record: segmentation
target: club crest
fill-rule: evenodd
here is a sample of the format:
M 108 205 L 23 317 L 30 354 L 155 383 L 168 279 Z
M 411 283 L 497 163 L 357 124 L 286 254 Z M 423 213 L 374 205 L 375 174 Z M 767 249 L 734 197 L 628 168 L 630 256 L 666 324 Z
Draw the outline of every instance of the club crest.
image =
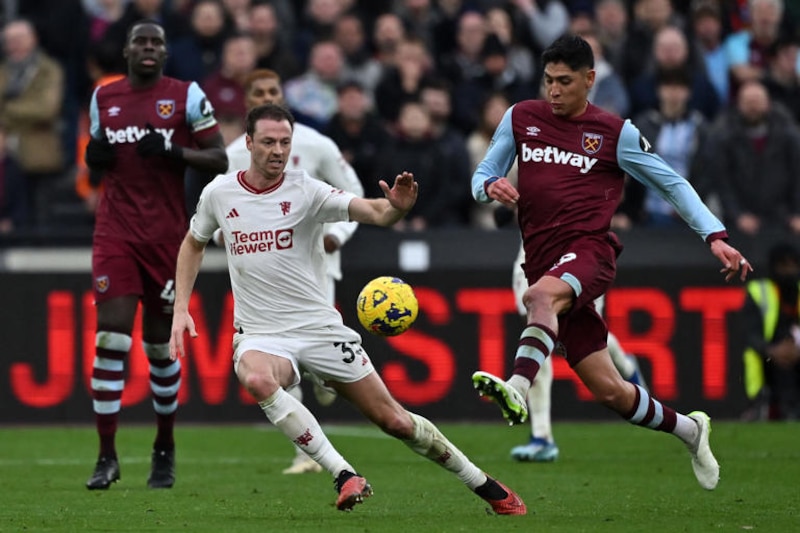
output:
M 95 286 L 98 293 L 104 293 L 108 290 L 110 282 L 108 275 L 98 276 L 95 280 Z
M 159 117 L 163 119 L 167 119 L 173 116 L 176 107 L 174 99 L 162 99 L 156 101 L 156 110 Z
M 599 134 L 584 132 L 582 139 L 582 144 L 583 150 L 587 153 L 591 155 L 595 154 L 601 149 L 603 141 L 603 135 Z

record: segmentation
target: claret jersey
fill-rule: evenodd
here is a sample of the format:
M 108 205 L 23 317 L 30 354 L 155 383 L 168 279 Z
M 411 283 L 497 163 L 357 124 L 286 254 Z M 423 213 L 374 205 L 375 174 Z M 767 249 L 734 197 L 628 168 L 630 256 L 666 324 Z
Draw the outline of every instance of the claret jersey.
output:
M 302 170 L 287 170 L 281 182 L 263 191 L 253 189 L 244 180 L 242 171 L 219 176 L 204 188 L 190 226 L 191 235 L 200 242 L 207 242 L 219 226 L 223 231 L 235 305 L 234 326 L 247 334 L 274 335 L 299 330 L 317 329 L 333 324 L 342 324 L 341 314 L 328 302 L 325 255 L 322 236 L 324 223 L 349 220 L 348 205 L 356 195 L 333 187 L 312 177 Z
M 104 192 L 96 213 L 95 236 L 109 236 L 133 242 L 164 243 L 181 242 L 186 231 L 187 223 L 184 194 L 184 162 L 163 157 L 142 158 L 136 152 L 137 141 L 146 134 L 148 124 L 161 133 L 174 144 L 193 147 L 195 138 L 213 134 L 219 130 L 212 107 L 197 84 L 163 76 L 154 87 L 143 89 L 132 88 L 127 78 L 98 87 L 93 94 L 90 106 L 91 134 L 94 139 L 106 138 L 115 149 L 115 163 L 103 174 Z
M 558 260 L 566 246 L 576 238 L 587 235 L 602 235 L 609 231 L 611 219 L 622 197 L 625 173 L 629 174 L 664 197 L 702 238 L 724 231 L 724 226 L 705 206 L 689 183 L 666 164 L 632 123 L 591 104 L 581 116 L 566 118 L 554 114 L 545 100 L 526 100 L 510 107 L 498 127 L 485 157 L 478 166 L 472 178 L 472 191 L 476 201 L 491 202 L 484 189 L 484 182 L 492 176 L 505 176 L 516 158 L 518 167 L 519 215 L 518 220 L 526 252 L 526 264 L 544 270 Z

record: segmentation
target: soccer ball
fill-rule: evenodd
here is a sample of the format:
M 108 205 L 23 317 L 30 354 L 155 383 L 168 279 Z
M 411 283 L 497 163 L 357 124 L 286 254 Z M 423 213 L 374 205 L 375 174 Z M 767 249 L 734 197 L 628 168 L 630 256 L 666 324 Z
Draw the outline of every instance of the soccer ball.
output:
M 366 330 L 373 334 L 380 336 L 396 336 L 409 329 L 416 319 L 418 314 L 418 303 L 412 287 L 399 278 L 387 276 L 382 276 L 372 280 L 364 286 L 357 299 L 357 313 L 359 321 Z

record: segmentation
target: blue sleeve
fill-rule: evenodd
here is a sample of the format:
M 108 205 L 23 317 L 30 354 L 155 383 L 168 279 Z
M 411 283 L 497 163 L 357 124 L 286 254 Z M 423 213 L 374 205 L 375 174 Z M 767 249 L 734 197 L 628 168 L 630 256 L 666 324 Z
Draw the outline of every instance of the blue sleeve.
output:
M 93 92 L 91 99 L 89 110 L 90 124 L 90 133 L 91 137 L 98 140 L 102 137 L 102 133 L 99 121 L 99 111 L 97 101 L 97 94 L 99 87 Z
M 748 31 L 742 31 L 729 36 L 723 43 L 725 54 L 728 60 L 728 64 L 732 67 L 747 64 L 749 61 L 749 45 L 750 39 Z
M 484 181 L 493 176 L 505 176 L 513 164 L 516 154 L 516 145 L 513 133 L 511 117 L 513 105 L 505 113 L 493 136 L 484 158 L 478 165 L 472 176 L 471 186 L 473 196 L 477 202 L 488 203 L 492 201 L 487 195 L 484 189 Z
M 659 156 L 652 152 L 652 146 L 629 120 L 626 120 L 621 130 L 617 150 L 618 165 L 628 174 L 649 188 L 654 190 L 671 205 L 686 223 L 705 240 L 711 234 L 725 231 L 724 225 L 713 215 L 687 180 L 678 174 Z
M 191 82 L 188 88 L 187 94 L 186 111 L 186 121 L 192 132 L 195 133 L 212 127 L 217 124 L 214 114 L 214 110 L 212 105 L 203 91 L 196 82 Z

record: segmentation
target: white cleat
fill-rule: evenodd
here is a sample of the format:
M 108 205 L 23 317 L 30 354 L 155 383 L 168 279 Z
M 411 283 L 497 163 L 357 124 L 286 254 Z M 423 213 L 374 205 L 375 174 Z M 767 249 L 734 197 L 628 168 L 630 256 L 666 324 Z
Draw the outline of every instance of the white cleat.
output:
M 711 424 L 710 417 L 705 413 L 701 411 L 695 411 L 687 415 L 698 424 L 698 434 L 694 442 L 686 445 L 692 457 L 692 466 L 696 477 L 700 485 L 707 490 L 713 490 L 717 486 L 719 479 L 719 465 L 711 450 L 709 442 L 709 437 L 711 430 Z
M 301 456 L 297 455 L 294 459 L 290 467 L 287 468 L 282 471 L 283 474 L 293 474 L 314 473 L 318 473 L 322 471 L 322 467 L 310 457 L 305 455 Z

